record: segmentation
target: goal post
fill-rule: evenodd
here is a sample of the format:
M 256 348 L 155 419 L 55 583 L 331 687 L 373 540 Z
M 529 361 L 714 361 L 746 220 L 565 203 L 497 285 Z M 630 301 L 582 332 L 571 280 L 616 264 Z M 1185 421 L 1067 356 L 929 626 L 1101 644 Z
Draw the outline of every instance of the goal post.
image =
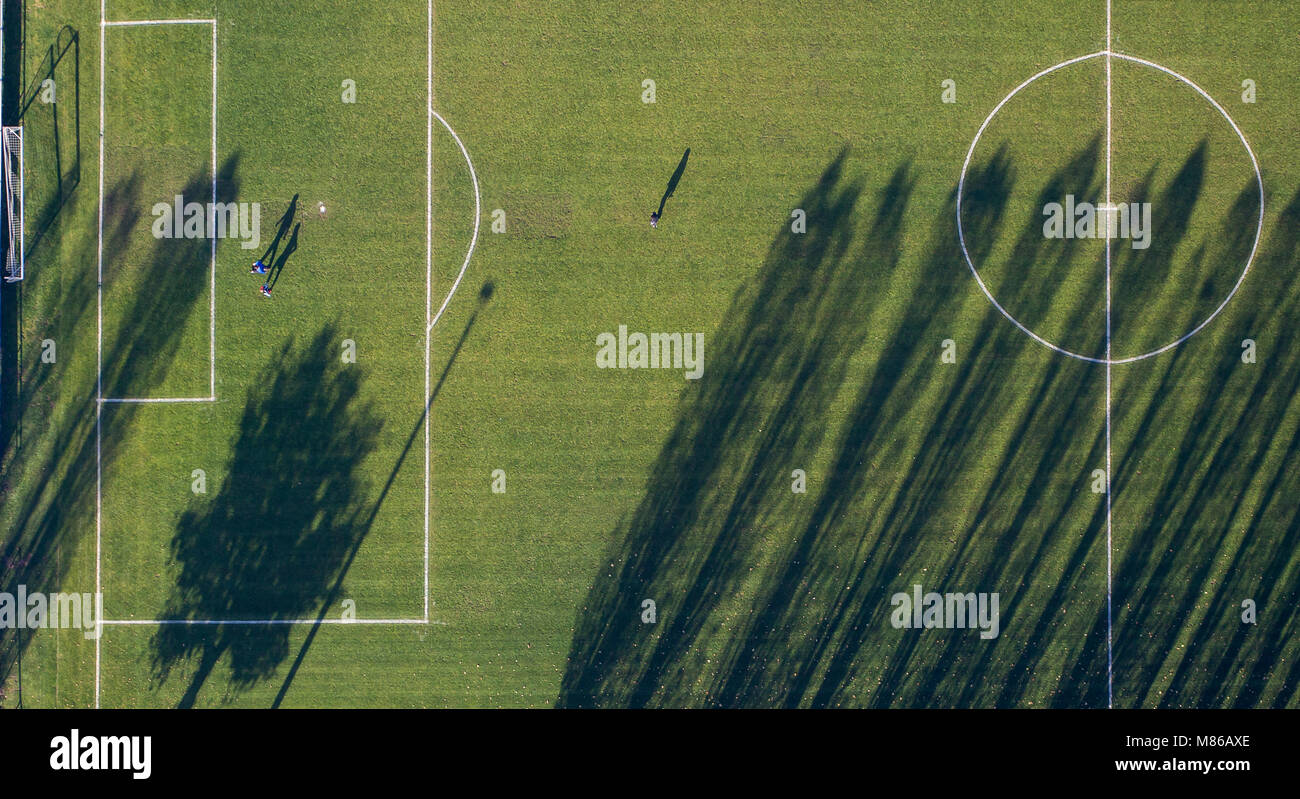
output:
M 1 129 L 3 136 L 3 189 L 5 249 L 4 278 L 8 283 L 23 280 L 25 269 L 25 232 L 23 131 L 21 126 L 5 126 Z

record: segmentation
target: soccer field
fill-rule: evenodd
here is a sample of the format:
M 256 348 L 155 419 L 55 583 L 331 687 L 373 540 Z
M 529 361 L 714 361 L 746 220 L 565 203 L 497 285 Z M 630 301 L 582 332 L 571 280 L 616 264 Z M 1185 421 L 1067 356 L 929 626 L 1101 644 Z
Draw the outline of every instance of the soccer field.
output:
M 623 4 L 613 2 L 48 0 L 5 22 L 4 124 L 22 126 L 23 276 L 0 294 L 0 706 L 55 707 L 1293 707 L 1300 703 L 1300 415 L 1292 400 L 1300 386 L 1300 163 L 1293 146 L 1300 41 L 1288 34 L 1297 3 L 1052 0 L 1026 7 L 987 2 Z M 21 593 L 99 597 L 92 623 L 19 623 Z

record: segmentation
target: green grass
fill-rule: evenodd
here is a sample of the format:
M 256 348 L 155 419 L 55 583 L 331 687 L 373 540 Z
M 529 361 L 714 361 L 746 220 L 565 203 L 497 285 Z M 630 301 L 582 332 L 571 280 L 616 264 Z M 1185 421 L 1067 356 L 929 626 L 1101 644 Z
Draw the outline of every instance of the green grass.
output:
M 536 706 L 565 705 L 1104 706 L 1107 702 L 1106 499 L 1089 488 L 1105 462 L 1106 368 L 1054 354 L 1016 330 L 982 296 L 957 248 L 954 189 L 970 140 L 993 106 L 1034 72 L 1105 46 L 1104 3 L 1064 0 L 1014 11 L 1003 4 L 880 3 L 852 12 L 830 2 L 734 6 L 444 2 L 436 5 L 434 104 L 470 148 L 483 195 L 482 232 L 466 278 L 431 337 L 429 625 L 108 628 L 101 643 L 99 677 L 103 706 Z M 150 207 L 178 192 L 210 192 L 210 27 L 108 30 L 104 188 L 103 396 L 206 396 L 210 300 L 216 304 L 216 403 L 104 407 L 100 570 L 110 618 L 420 618 L 424 611 L 426 8 L 423 3 L 169 2 L 113 1 L 109 18 L 217 18 L 217 189 L 221 198 L 261 204 L 264 247 L 293 196 L 299 238 L 269 301 L 247 267 L 260 251 L 221 241 L 211 298 L 207 242 L 154 240 Z M 1265 237 L 1244 287 L 1213 324 L 1172 353 L 1112 369 L 1114 700 L 1117 706 L 1296 705 L 1295 435 L 1296 220 L 1300 178 L 1285 93 L 1296 81 L 1296 45 L 1264 34 L 1288 20 L 1288 4 L 1116 2 L 1115 47 L 1179 70 L 1220 100 L 1249 137 L 1265 172 Z M 99 4 L 54 0 L 28 11 L 27 80 L 62 24 L 80 31 L 80 178 L 32 254 L 27 282 L 5 297 L 7 319 L 20 301 L 21 383 L 7 403 L 16 419 L 0 477 L 4 585 L 91 591 L 95 581 Z M 1234 284 L 1253 232 L 1252 171 L 1227 123 L 1189 90 L 1148 69 L 1114 64 L 1113 195 L 1155 202 L 1152 248 L 1114 250 L 1112 346 L 1119 356 L 1161 347 L 1211 313 Z M 962 223 L 982 277 L 1009 313 L 1058 345 L 1092 356 L 1105 352 L 1105 256 L 1100 242 L 1043 240 L 1041 204 L 1066 193 L 1099 198 L 1105 175 L 1104 62 L 1098 58 L 1049 75 L 1016 96 L 987 128 L 968 173 Z M 27 706 L 94 704 L 96 647 L 75 631 L 5 634 L 0 646 L 8 705 L 21 653 Z M 433 137 L 433 310 L 449 292 L 472 232 L 473 188 L 459 148 L 439 125 Z M 999 592 L 1002 635 L 892 629 L 888 597 L 917 583 L 929 590 Z M 596 369 L 596 336 L 619 329 L 704 333 L 705 375 Z M 55 117 L 62 164 L 76 151 L 64 77 L 58 106 L 28 110 L 29 208 L 50 206 Z M 685 148 L 691 159 L 657 231 L 647 219 Z M 1258 624 L 1240 623 L 1241 600 L 1258 602 Z M 1244 78 L 1258 82 L 1259 103 L 1239 102 Z M 943 79 L 957 81 L 958 103 L 939 102 Z M 1258 342 L 1258 363 L 1241 363 L 1242 339 Z M 807 233 L 790 233 L 793 208 L 807 211 Z M 807 472 L 807 494 L 790 492 L 792 470 Z M 57 341 L 57 363 L 40 362 L 42 340 Z M 658 622 L 642 624 L 642 600 L 656 601 Z M 944 340 L 956 342 L 957 364 L 940 363 Z M 493 470 L 506 471 L 507 493 L 490 491 Z M 357 103 L 342 103 L 343 80 L 356 81 Z M 206 494 L 192 493 L 193 469 L 205 470 Z M 641 102 L 644 79 L 656 81 L 657 102 Z M 343 341 L 356 343 L 358 363 L 342 363 Z

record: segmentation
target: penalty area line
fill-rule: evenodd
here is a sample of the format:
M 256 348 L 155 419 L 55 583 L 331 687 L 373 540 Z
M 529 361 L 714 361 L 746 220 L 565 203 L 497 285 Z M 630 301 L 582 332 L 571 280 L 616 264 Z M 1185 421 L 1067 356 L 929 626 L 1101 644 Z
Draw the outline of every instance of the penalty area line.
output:
M 127 20 L 105 21 L 100 23 L 106 27 L 130 27 L 143 26 L 201 24 L 216 25 L 216 19 L 207 19 L 191 18 L 189 19 L 166 19 L 144 20 Z
M 95 490 L 95 588 L 97 595 L 102 595 L 102 556 L 101 551 L 102 529 L 102 426 L 103 394 L 102 388 L 103 276 L 104 149 L 106 83 L 105 79 L 106 59 L 105 53 L 106 37 L 106 0 L 100 0 L 99 63 L 98 154 L 97 283 L 97 317 L 95 435 L 96 478 Z M 101 705 L 101 635 L 95 637 L 93 706 L 98 710 Z

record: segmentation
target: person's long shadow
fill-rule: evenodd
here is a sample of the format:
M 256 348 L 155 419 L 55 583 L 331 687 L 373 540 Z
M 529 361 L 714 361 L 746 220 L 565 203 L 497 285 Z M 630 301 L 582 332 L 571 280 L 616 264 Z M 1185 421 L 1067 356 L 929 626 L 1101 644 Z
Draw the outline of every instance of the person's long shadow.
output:
M 300 228 L 300 224 L 295 224 L 291 235 L 282 253 L 276 258 L 267 282 L 269 286 L 273 289 L 275 286 L 287 260 L 297 249 L 298 236 Z
M 295 217 L 300 194 L 295 194 L 285 212 L 277 223 L 277 231 L 269 246 L 259 260 L 264 264 L 271 265 L 276 258 L 281 242 L 289 231 Z
M 666 202 L 674 193 L 677 186 L 685 170 L 691 149 L 687 148 L 669 181 L 662 197 L 657 211 L 656 216 L 661 218 L 663 214 Z

